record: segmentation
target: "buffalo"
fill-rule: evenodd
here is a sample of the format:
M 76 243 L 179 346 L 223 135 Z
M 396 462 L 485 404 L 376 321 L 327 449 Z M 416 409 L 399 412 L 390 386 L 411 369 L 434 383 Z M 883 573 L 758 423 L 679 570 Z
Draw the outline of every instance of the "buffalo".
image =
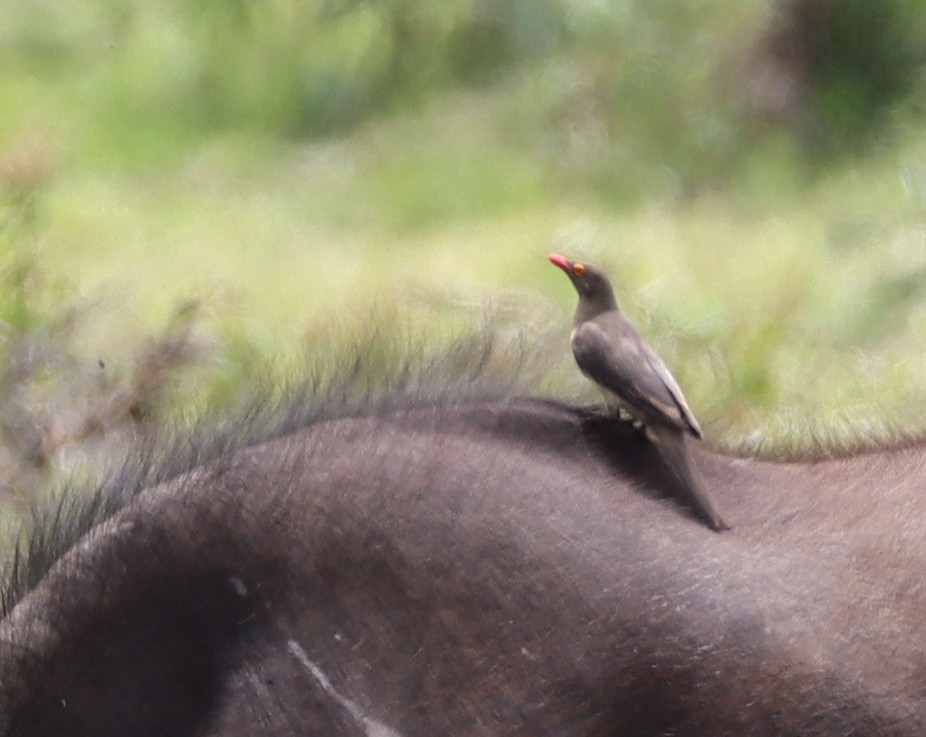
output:
M 692 444 L 692 459 L 734 530 L 715 535 L 688 509 L 653 447 L 632 426 L 581 405 L 518 394 L 482 356 L 461 371 L 418 373 L 406 361 L 392 390 L 366 392 L 369 373 L 355 368 L 342 383 L 268 402 L 268 409 L 176 441 L 140 449 L 122 471 L 91 495 L 70 494 L 37 514 L 6 571 L 0 627 L 0 735 L 7 737 L 211 737 L 323 735 L 332 737 L 521 736 L 589 737 L 926 735 L 926 450 L 914 440 L 793 460 L 749 458 Z

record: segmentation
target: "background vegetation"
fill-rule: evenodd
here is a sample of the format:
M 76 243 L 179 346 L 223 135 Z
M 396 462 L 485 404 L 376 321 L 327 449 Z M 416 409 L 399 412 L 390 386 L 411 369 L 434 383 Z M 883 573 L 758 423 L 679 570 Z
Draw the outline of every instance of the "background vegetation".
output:
M 528 331 L 562 324 L 563 364 L 544 390 L 593 398 L 569 364 L 566 337 L 575 294 L 544 257 L 552 248 L 598 260 L 611 269 L 624 308 L 665 355 L 714 441 L 737 444 L 804 443 L 810 438 L 883 432 L 890 425 L 919 429 L 926 398 L 926 110 L 926 8 L 916 0 L 497 0 L 270 0 L 167 0 L 147 5 L 121 0 L 43 3 L 6 0 L 0 20 L 0 498 L 22 502 L 77 462 L 109 456 L 131 438 L 196 404 L 235 397 L 265 359 L 289 367 L 345 337 L 331 326 L 362 322 L 398 299 L 412 305 L 394 327 L 438 337 L 489 302 Z

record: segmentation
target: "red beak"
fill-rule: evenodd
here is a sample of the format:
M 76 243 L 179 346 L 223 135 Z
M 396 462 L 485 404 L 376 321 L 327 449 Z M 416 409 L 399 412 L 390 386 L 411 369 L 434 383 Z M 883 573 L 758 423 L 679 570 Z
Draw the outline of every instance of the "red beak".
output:
M 568 274 L 570 273 L 572 262 L 565 257 L 559 254 L 553 253 L 548 256 L 548 260 Z

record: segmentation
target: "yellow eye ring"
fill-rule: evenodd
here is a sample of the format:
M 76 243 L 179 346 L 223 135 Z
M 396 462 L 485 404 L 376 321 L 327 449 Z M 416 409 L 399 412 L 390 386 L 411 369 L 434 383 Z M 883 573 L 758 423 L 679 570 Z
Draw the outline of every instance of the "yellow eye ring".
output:
M 573 273 L 577 276 L 582 276 L 586 270 L 585 266 L 581 263 L 575 263 L 573 266 Z

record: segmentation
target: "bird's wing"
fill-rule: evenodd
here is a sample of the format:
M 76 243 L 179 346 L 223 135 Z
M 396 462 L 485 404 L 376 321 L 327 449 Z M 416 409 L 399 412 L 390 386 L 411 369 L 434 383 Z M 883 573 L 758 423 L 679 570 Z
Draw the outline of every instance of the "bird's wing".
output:
M 677 383 L 665 365 L 652 348 L 646 344 L 629 323 L 619 313 L 602 320 L 604 316 L 582 323 L 572 333 L 572 348 L 578 366 L 584 374 L 634 407 L 647 419 L 656 419 L 701 438 L 700 427 L 691 412 Z
M 687 430 L 699 438 L 702 438 L 702 431 L 698 422 L 690 409 L 679 385 L 665 364 L 654 351 L 651 346 L 641 339 L 644 352 L 647 356 L 651 367 L 658 376 L 668 391 L 676 407 L 680 417 L 687 426 Z

